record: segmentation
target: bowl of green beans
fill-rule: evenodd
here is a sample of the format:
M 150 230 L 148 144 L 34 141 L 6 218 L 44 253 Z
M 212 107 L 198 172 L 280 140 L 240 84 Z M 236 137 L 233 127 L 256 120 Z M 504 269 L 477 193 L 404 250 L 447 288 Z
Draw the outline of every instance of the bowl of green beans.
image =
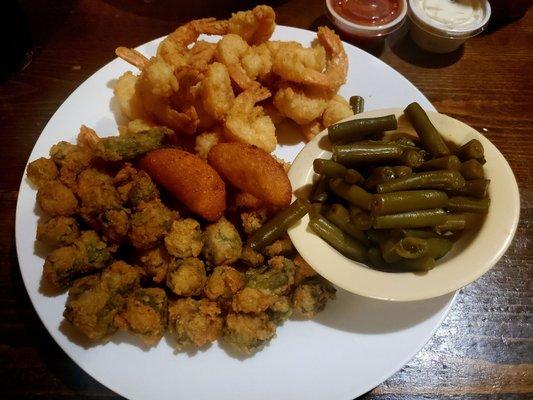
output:
M 308 143 L 293 162 L 289 176 L 297 197 L 305 198 L 310 202 L 309 213 L 287 231 L 300 254 L 315 270 L 337 286 L 363 296 L 385 300 L 410 301 L 432 298 L 457 290 L 473 281 L 489 270 L 508 249 L 516 230 L 520 210 L 518 186 L 511 168 L 501 153 L 488 139 L 471 127 L 446 115 L 423 110 L 416 102 L 404 109 L 388 109 L 365 112 L 331 126 Z

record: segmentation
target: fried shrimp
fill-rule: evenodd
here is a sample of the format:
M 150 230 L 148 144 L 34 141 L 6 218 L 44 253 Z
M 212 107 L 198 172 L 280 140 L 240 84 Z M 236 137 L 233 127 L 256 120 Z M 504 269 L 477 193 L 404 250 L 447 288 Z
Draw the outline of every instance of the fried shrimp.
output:
M 143 69 L 136 83 L 135 87 L 146 111 L 156 120 L 160 123 L 172 129 L 189 134 L 195 133 L 198 123 L 198 117 L 196 111 L 192 106 L 188 107 L 181 112 L 174 109 L 170 103 L 170 99 L 179 89 L 179 85 L 171 67 L 161 59 L 157 57 L 152 57 Z
M 115 54 L 120 58 L 141 70 L 145 67 L 149 59 L 139 52 L 137 50 L 121 46 L 115 49 Z
M 277 142 L 275 134 L 275 127 L 270 118 L 264 113 L 263 108 L 259 106 L 255 106 L 256 103 L 269 97 L 270 93 L 266 88 L 248 90 L 243 92 L 237 96 L 228 113 L 224 122 L 224 131 L 226 138 L 230 141 L 253 144 L 270 153 L 275 149 Z
M 276 25 L 275 20 L 276 15 L 274 11 L 271 7 L 264 5 L 260 5 L 249 11 L 243 11 L 232 14 L 232 16 L 228 21 L 228 32 L 236 34 L 242 37 L 247 42 L 252 45 L 260 44 L 268 40 L 274 31 Z
M 310 76 L 313 76 L 323 72 L 326 66 L 326 53 L 324 47 L 319 44 L 309 48 L 303 47 L 299 42 L 281 42 L 275 41 L 266 43 L 272 55 L 272 68 L 273 72 L 288 81 L 305 84 L 309 83 Z
M 328 127 L 333 124 L 341 120 L 350 116 L 354 115 L 353 111 L 349 103 L 342 97 L 336 94 L 327 104 L 326 108 L 322 116 L 322 123 L 324 127 Z
M 115 95 L 117 99 L 122 112 L 130 119 L 136 119 L 145 118 L 148 116 L 143 106 L 142 100 L 136 90 L 136 87 L 138 76 L 134 75 L 131 71 L 127 71 L 118 78 L 113 89 Z
M 208 65 L 205 77 L 202 82 L 201 91 L 201 95 L 202 103 L 206 111 L 210 116 L 219 121 L 223 119 L 230 108 L 235 98 L 231 84 L 229 73 L 225 65 L 217 62 Z
M 274 97 L 274 104 L 281 114 L 293 120 L 300 125 L 309 124 L 321 116 L 326 108 L 328 102 L 327 97 L 321 90 L 312 88 L 301 88 L 287 84 L 285 84 L 277 91 Z

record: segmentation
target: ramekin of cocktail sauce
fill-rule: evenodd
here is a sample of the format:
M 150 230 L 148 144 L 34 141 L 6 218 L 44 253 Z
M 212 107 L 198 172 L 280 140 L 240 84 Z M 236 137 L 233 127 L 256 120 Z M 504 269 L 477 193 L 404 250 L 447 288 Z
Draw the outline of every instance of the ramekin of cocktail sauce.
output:
M 371 47 L 379 44 L 389 35 L 401 27 L 405 21 L 407 10 L 407 0 L 326 0 L 326 7 L 328 16 L 333 23 L 347 38 L 351 39 L 356 43 L 366 47 Z

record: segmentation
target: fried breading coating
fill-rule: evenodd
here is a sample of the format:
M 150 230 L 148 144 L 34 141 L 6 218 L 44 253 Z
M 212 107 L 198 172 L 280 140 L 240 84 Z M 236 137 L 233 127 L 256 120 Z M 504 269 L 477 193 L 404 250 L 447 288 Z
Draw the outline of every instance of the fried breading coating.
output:
M 281 207 L 289 206 L 292 196 L 292 186 L 283 168 L 271 155 L 255 146 L 238 143 L 219 143 L 211 149 L 208 155 L 208 161 L 219 173 L 233 185 L 241 190 L 254 196 L 270 205 Z
M 59 168 L 59 180 L 75 192 L 77 191 L 77 179 L 79 174 L 90 165 L 94 158 L 92 151 L 88 148 L 62 141 L 51 147 L 50 152 L 50 156 Z
M 168 270 L 172 262 L 173 261 L 163 245 L 155 248 L 146 250 L 140 252 L 138 258 L 139 266 L 143 269 L 144 273 L 147 277 L 151 278 L 154 283 L 159 284 L 163 282 L 166 278 Z
M 68 187 L 57 181 L 49 181 L 39 188 L 36 199 L 38 204 L 43 211 L 51 217 L 64 216 L 70 216 L 76 213 L 78 208 L 78 202 L 72 191 Z
M 327 281 L 323 278 L 317 275 L 305 279 L 297 286 L 291 296 L 292 304 L 295 313 L 300 316 L 310 319 L 325 308 L 327 301 L 335 298 L 336 289 Z
M 58 176 L 59 172 L 56 165 L 50 158 L 41 157 L 29 163 L 27 167 L 27 176 L 31 183 L 38 188 L 44 186 L 47 182 L 55 180 Z
M 267 310 L 267 309 L 275 304 L 278 300 L 278 296 L 267 291 L 256 288 L 246 287 L 234 295 L 231 305 L 231 307 L 235 312 L 250 313 L 260 313 Z
M 305 279 L 317 275 L 317 273 L 299 254 L 294 258 L 293 262 L 295 266 L 294 284 L 297 285 Z
M 75 281 L 69 291 L 64 313 L 64 317 L 91 340 L 96 341 L 102 340 L 110 336 L 116 331 L 115 318 L 122 309 L 125 302 L 125 295 L 139 285 L 139 272 L 134 268 L 123 262 L 116 262 L 100 274 L 86 276 Z
M 47 245 L 55 248 L 72 244 L 80 235 L 79 227 L 77 222 L 74 218 L 61 216 L 52 218 L 45 222 L 39 221 L 37 228 L 37 234 L 36 236 L 37 240 Z
M 242 249 L 242 241 L 238 232 L 233 224 L 223 217 L 215 223 L 208 225 L 205 230 L 204 235 L 205 241 L 203 250 L 203 254 L 207 262 L 208 262 L 214 265 L 230 264 L 234 262 L 240 257 Z
M 156 185 L 150 177 L 145 171 L 134 168 L 130 163 L 126 163 L 122 169 L 117 173 L 113 179 L 113 183 L 116 187 L 122 201 L 128 205 L 132 206 L 136 206 L 143 202 L 145 202 L 159 198 L 160 193 Z
M 57 288 L 64 288 L 69 286 L 73 280 L 86 273 L 96 271 L 102 269 L 108 264 L 112 257 L 113 248 L 108 247 L 106 243 L 102 241 L 96 232 L 92 231 L 86 231 L 70 246 L 61 247 L 49 253 L 45 260 L 43 268 L 43 275 L 44 279 Z
M 221 310 L 216 302 L 205 299 L 197 300 L 189 298 L 185 299 L 180 299 L 170 302 L 168 310 L 168 324 L 169 330 L 176 342 L 176 346 L 178 350 L 191 347 L 201 347 L 218 339 L 222 332 L 223 324 L 223 319 L 221 315 Z
M 294 283 L 295 266 L 292 261 L 282 256 L 276 256 L 268 261 L 268 266 L 248 270 L 246 274 L 247 282 L 246 286 L 262 290 L 266 292 L 281 295 L 287 294 Z
M 165 236 L 164 240 L 165 246 L 169 254 L 174 257 L 180 258 L 197 257 L 200 253 L 203 247 L 203 238 L 199 223 L 196 220 L 189 218 L 173 222 L 169 233 Z
M 237 314 L 233 313 L 227 315 L 223 339 L 239 351 L 250 355 L 259 350 L 275 336 L 276 330 L 276 325 L 270 321 L 269 317 L 263 313 L 255 315 L 251 314 Z
M 78 181 L 78 190 L 77 194 L 81 201 L 80 213 L 83 219 L 92 227 L 96 229 L 99 225 L 99 219 L 102 213 L 110 209 L 119 209 L 121 206 L 121 200 L 119 195 L 113 184 L 111 176 L 96 169 L 92 168 L 88 168 L 79 174 Z
M 341 120 L 354 115 L 353 111 L 348 101 L 341 96 L 335 95 L 327 104 L 326 108 L 322 116 L 322 123 L 324 127 L 328 127 L 333 124 Z
M 253 233 L 263 225 L 267 221 L 268 217 L 267 210 L 263 209 L 253 211 L 241 213 L 241 218 L 244 231 L 249 235 Z
M 277 240 L 263 249 L 265 255 L 270 258 L 280 255 L 288 254 L 294 250 L 292 243 L 288 235 L 284 235 L 283 237 Z
M 242 11 L 232 14 L 232 17 L 228 21 L 228 32 L 237 34 L 247 41 L 250 44 L 259 44 L 268 40 L 274 31 L 276 25 L 275 20 L 276 15 L 274 11 L 270 6 L 264 5 L 257 5 L 254 9 L 247 11 Z
M 207 281 L 206 271 L 203 261 L 197 258 L 185 258 L 187 259 L 179 260 L 170 266 L 169 270 L 168 270 L 166 283 L 168 288 L 169 288 L 176 294 L 180 296 L 196 296 L 201 294 Z
M 202 159 L 206 159 L 209 152 L 211 148 L 221 141 L 222 135 L 219 131 L 215 131 L 211 132 L 205 132 L 197 136 L 195 140 L 195 146 L 194 150 L 196 151 L 196 155 L 202 158 Z
M 230 266 L 224 265 L 215 267 L 208 279 L 204 290 L 206 297 L 212 300 L 228 300 L 232 298 L 232 296 L 244 286 L 245 282 L 244 274 Z
M 177 213 L 169 209 L 158 199 L 140 203 L 131 217 L 131 228 L 129 234 L 129 238 L 133 246 L 138 249 L 147 249 L 158 246 L 162 241 L 164 237 L 168 232 L 174 220 L 178 218 Z
M 157 344 L 163 335 L 166 327 L 167 309 L 167 296 L 165 291 L 160 288 L 139 288 L 133 292 L 127 297 L 124 308 L 121 313 L 115 317 L 115 324 L 121 329 L 131 332 L 140 338 L 146 345 L 151 346 Z
M 138 77 L 129 70 L 118 78 L 113 89 L 115 97 L 117 98 L 121 111 L 129 118 L 133 120 L 147 117 L 147 113 L 144 109 L 141 98 L 136 90 L 136 85 Z
M 104 239 L 112 243 L 120 244 L 126 241 L 130 227 L 130 221 L 131 213 L 129 209 L 123 208 L 116 209 L 109 209 L 104 211 L 99 217 L 102 235 Z
M 328 101 L 328 96 L 323 91 L 311 88 L 300 88 L 292 85 L 284 84 L 276 93 L 273 102 L 282 115 L 293 120 L 297 123 L 301 125 L 307 124 L 321 117 L 327 107 Z
M 255 267 L 263 264 L 264 260 L 264 256 L 261 253 L 254 250 L 250 247 L 246 245 L 244 245 L 242 250 L 240 258 L 241 261 L 250 266 Z
M 269 317 L 271 321 L 278 325 L 282 324 L 284 322 L 290 318 L 292 314 L 292 306 L 290 298 L 286 296 L 279 296 L 276 302 L 270 306 L 266 312 Z
M 164 187 L 179 200 L 185 204 L 189 209 L 209 221 L 217 221 L 223 214 L 226 207 L 226 195 L 225 184 L 215 170 L 199 157 L 184 151 L 176 149 L 160 149 L 149 152 L 141 161 L 141 165 L 153 179 Z
M 231 84 L 229 73 L 225 65 L 217 62 L 208 65 L 205 77 L 202 81 L 201 96 L 203 105 L 208 114 L 216 120 L 221 121 L 229 110 L 235 98 Z

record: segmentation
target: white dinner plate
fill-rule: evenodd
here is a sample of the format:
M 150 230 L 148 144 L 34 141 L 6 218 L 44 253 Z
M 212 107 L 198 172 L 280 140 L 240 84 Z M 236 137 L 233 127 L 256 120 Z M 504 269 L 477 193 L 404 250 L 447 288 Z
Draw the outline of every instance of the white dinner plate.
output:
M 254 399 L 300 399 L 349 400 L 369 391 L 397 371 L 419 351 L 439 326 L 453 303 L 453 294 L 422 302 L 392 303 L 368 299 L 339 290 L 337 296 L 317 318 L 311 321 L 289 321 L 277 329 L 277 337 L 262 351 L 249 358 L 238 357 L 217 343 L 195 354 L 174 352 L 169 341 L 162 339 L 158 345 L 148 350 L 138 346 L 136 340 L 120 333 L 106 344 L 90 346 L 80 338 L 61 318 L 67 294 L 53 296 L 43 292 L 40 286 L 43 256 L 34 239 L 38 217 L 35 202 L 35 193 L 24 176 L 21 183 L 16 213 L 16 243 L 21 273 L 30 298 L 42 322 L 59 345 L 76 363 L 95 379 L 128 399 L 193 399 L 197 400 Z M 103 135 L 115 134 L 120 113 L 112 91 L 114 80 L 131 67 L 123 61 L 117 59 L 103 67 L 77 88 L 61 106 L 45 127 L 30 156 L 30 160 L 47 155 L 50 147 L 61 139 L 74 142 L 80 125 L 88 125 Z M 350 64 L 347 83 L 341 88 L 340 94 L 346 97 L 356 94 L 365 97 L 366 109 L 402 107 L 417 100 L 425 109 L 434 109 L 428 100 L 405 78 L 378 59 L 351 45 L 345 44 Z M 273 38 L 279 40 L 295 40 L 307 45 L 316 37 L 313 32 L 278 25 Z M 289 161 L 294 159 L 304 144 L 286 137 L 276 150 L 277 155 Z M 137 49 L 146 55 L 154 55 L 160 38 L 141 46 Z

